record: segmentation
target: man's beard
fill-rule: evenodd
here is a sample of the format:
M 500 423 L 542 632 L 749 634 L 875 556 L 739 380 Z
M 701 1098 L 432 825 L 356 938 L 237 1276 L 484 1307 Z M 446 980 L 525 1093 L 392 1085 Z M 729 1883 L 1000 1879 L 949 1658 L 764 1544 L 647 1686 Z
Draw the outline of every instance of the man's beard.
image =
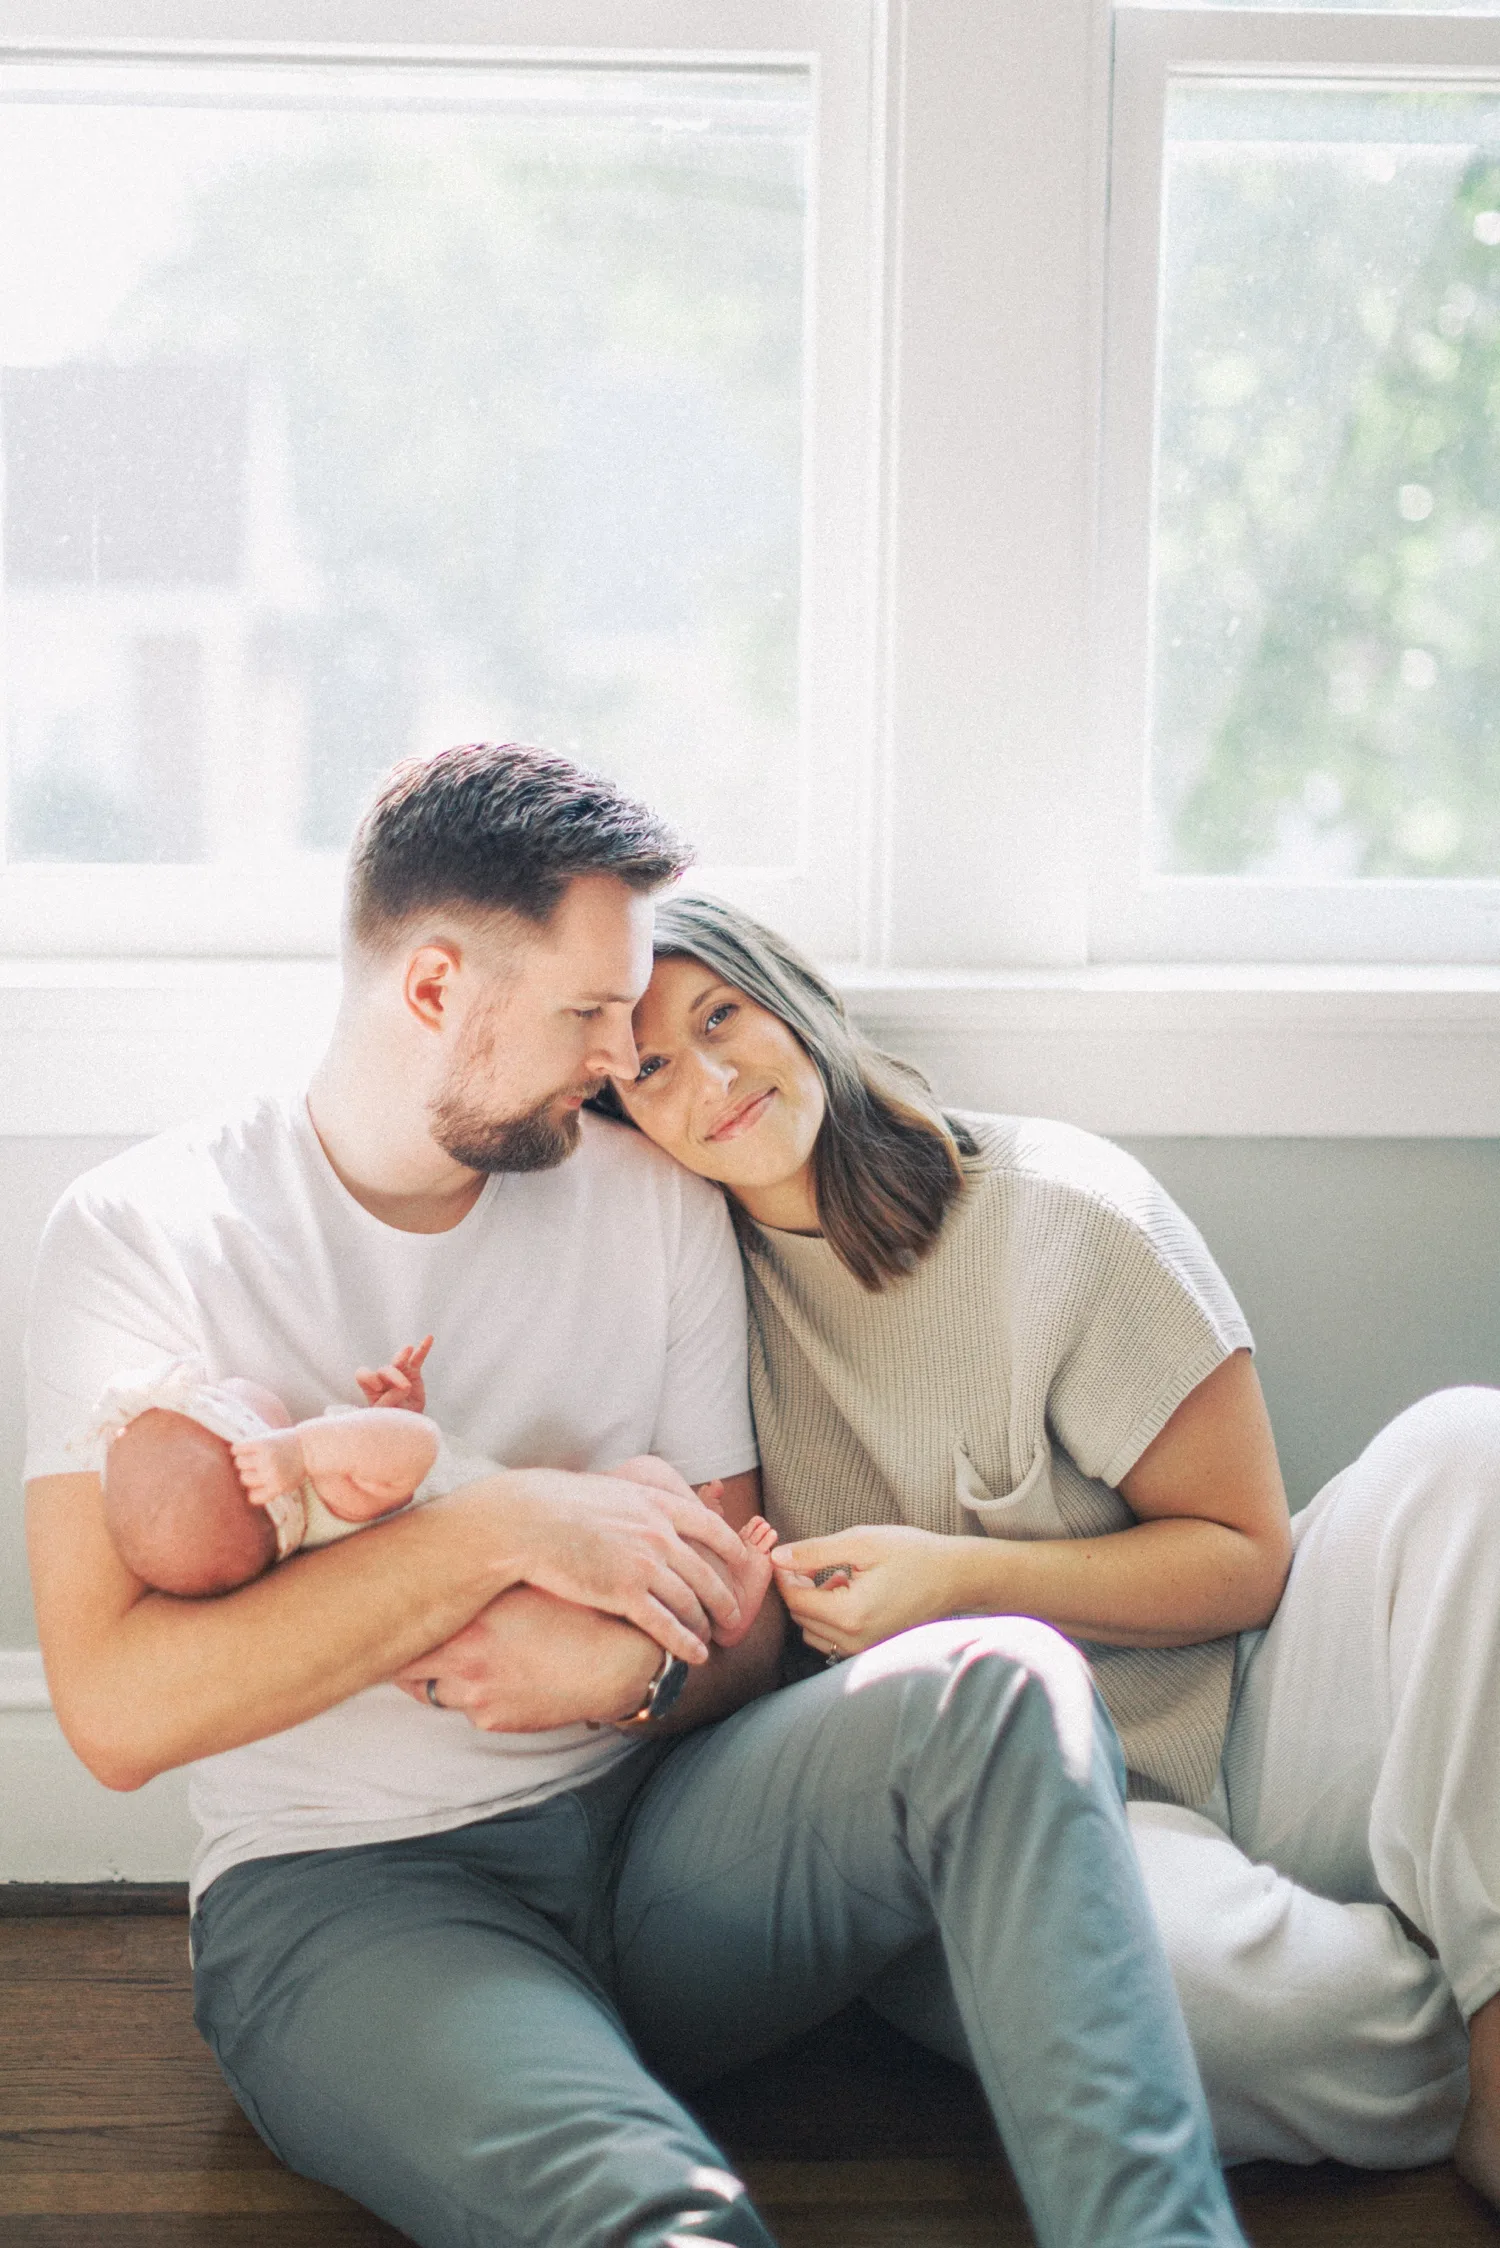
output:
M 499 1118 L 483 1103 L 482 1090 L 493 1082 L 499 1023 L 493 1011 L 476 1014 L 464 1028 L 447 1080 L 429 1108 L 429 1127 L 437 1144 L 456 1162 L 477 1173 L 534 1172 L 555 1168 L 575 1152 L 582 1132 L 577 1110 L 559 1104 L 588 1097 L 604 1081 L 598 1078 L 550 1092 L 526 1112 Z
M 557 1167 L 573 1153 L 579 1144 L 581 1129 L 579 1113 L 571 1108 L 557 1112 L 558 1093 L 551 1094 L 523 1114 L 498 1120 L 466 1102 L 461 1089 L 449 1087 L 433 1104 L 430 1115 L 433 1138 L 455 1162 L 479 1173 L 534 1172 Z

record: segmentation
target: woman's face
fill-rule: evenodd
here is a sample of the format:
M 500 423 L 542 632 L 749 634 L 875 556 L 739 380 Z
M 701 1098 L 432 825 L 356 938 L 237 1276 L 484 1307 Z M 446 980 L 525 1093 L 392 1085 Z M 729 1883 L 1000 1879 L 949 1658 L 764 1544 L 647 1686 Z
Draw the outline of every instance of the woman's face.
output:
M 805 1231 L 817 1228 L 810 1159 L 826 1111 L 821 1079 L 803 1046 L 781 1020 L 695 959 L 660 959 L 633 1019 L 640 1071 L 632 1081 L 615 1081 L 623 1105 L 636 1126 L 687 1168 L 728 1188 L 752 1215 L 770 1225 Z

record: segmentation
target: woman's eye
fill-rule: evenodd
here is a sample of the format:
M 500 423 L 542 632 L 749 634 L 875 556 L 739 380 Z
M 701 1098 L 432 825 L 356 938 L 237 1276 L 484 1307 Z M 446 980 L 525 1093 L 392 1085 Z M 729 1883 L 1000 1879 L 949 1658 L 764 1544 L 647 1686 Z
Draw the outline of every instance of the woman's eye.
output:
M 733 1015 L 735 1010 L 733 1002 L 724 1002 L 712 1009 L 705 1020 L 705 1028 L 710 1031 L 719 1027 Z
M 633 1084 L 639 1086 L 653 1077 L 663 1065 L 661 1057 L 651 1057 L 641 1063 Z

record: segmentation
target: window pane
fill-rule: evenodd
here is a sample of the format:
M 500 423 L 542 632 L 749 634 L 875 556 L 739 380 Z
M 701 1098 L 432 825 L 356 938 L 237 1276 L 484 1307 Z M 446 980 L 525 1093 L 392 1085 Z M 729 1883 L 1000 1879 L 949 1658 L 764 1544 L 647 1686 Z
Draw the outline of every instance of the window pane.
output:
M 1300 878 L 1500 876 L 1500 95 L 1196 85 L 1173 87 L 1168 112 L 1154 598 L 1154 802 L 1157 870 Z
M 797 765 L 803 253 L 811 94 L 804 71 L 141 65 L 11 67 L 0 72 L 0 395 L 4 455 L 6 834 L 12 860 L 286 860 L 341 848 L 370 781 L 397 757 L 476 737 L 537 740 L 572 751 L 650 795 L 717 864 L 773 865 L 793 856 Z

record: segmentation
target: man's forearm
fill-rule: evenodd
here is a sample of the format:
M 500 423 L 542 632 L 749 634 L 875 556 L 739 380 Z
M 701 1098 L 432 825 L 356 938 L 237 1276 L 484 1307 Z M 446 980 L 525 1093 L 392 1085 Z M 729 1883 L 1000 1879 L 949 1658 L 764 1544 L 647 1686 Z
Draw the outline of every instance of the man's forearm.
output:
M 636 1711 L 662 1659 L 661 1646 L 633 1626 L 520 1584 L 498 1598 L 450 1641 L 409 1663 L 398 1682 L 416 1698 L 424 1699 L 429 1678 L 439 1706 L 460 1710 L 480 1729 L 497 1732 L 539 1732 L 581 1722 L 609 1725 Z M 684 1730 L 720 1718 L 775 1685 L 784 1631 L 784 1609 L 773 1591 L 743 1640 L 733 1648 L 714 1648 L 708 1663 L 690 1675 L 672 1717 L 661 1721 L 661 1732 Z
M 609 1723 L 637 1708 L 663 1655 L 660 1646 L 636 1626 L 521 1583 L 504 1592 L 458 1632 L 407 1663 L 395 1681 L 415 1698 L 426 1700 L 429 1680 L 437 1706 L 460 1711 L 482 1731 L 519 1733 L 545 1731 L 580 1722 Z
M 104 1524 L 97 1477 L 42 1478 L 30 1488 L 28 1518 L 39 1626 L 56 1713 L 75 1750 L 106 1785 L 129 1789 L 174 1766 L 231 1748 L 302 1722 L 389 1675 L 406 1658 L 458 1629 L 516 1578 L 494 1489 L 478 1484 L 446 1503 L 407 1513 L 323 1551 L 296 1558 L 219 1599 L 184 1601 L 146 1592 L 118 1560 Z
M 224 1751 L 297 1724 L 393 1674 L 424 1647 L 441 1646 L 508 1588 L 522 1582 L 635 1627 L 693 1662 L 707 1662 L 711 1617 L 729 1627 L 740 1606 L 732 1584 L 745 1550 L 725 1522 L 690 1493 L 603 1475 L 535 1468 L 498 1472 L 435 1504 L 374 1525 L 357 1538 L 293 1560 L 219 1600 L 176 1602 L 148 1592 L 122 1563 L 106 1528 L 100 1480 L 91 1474 L 38 1479 L 28 1487 L 28 1531 L 39 1628 L 57 1715 L 75 1749 L 106 1784 L 129 1789 L 176 1764 Z

